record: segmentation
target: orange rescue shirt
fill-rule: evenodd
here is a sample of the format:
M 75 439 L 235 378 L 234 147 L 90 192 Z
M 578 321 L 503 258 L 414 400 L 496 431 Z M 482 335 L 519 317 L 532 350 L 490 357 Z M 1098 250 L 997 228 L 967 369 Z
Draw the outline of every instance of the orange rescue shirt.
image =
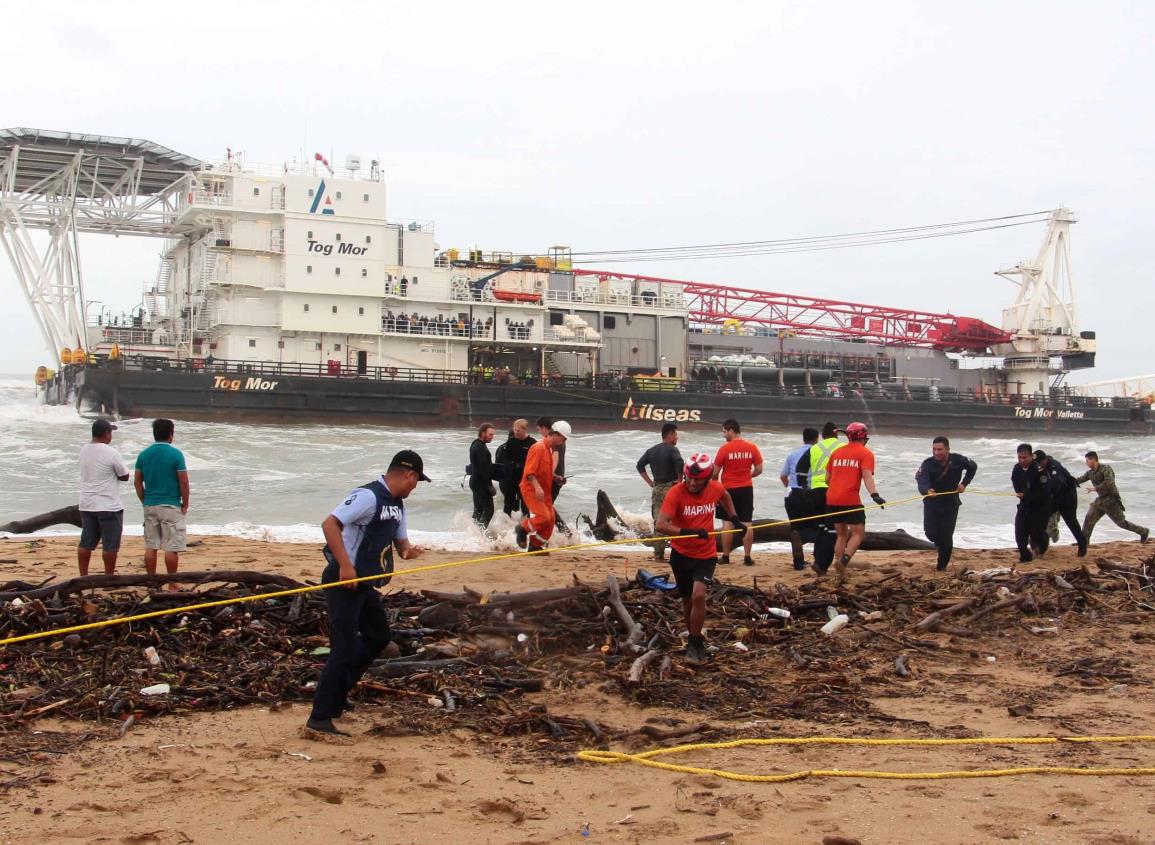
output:
M 862 470 L 875 471 L 875 460 L 872 451 L 859 441 L 843 445 L 831 454 L 828 462 L 829 484 L 826 496 L 827 505 L 850 506 L 861 506 L 860 489 Z
M 724 486 L 716 481 L 709 481 L 697 495 L 690 492 L 685 482 L 676 484 L 668 491 L 659 512 L 670 518 L 674 525 L 684 530 L 704 529 L 713 532 L 715 507 L 726 493 Z M 670 539 L 671 546 L 681 554 L 694 559 L 710 559 L 716 556 L 716 542 L 714 536 L 703 539 L 698 537 Z
M 762 455 L 756 445 L 741 438 L 736 438 L 721 445 L 714 460 L 715 466 L 721 468 L 720 480 L 727 490 L 753 486 L 752 470 L 754 465 L 763 463 Z

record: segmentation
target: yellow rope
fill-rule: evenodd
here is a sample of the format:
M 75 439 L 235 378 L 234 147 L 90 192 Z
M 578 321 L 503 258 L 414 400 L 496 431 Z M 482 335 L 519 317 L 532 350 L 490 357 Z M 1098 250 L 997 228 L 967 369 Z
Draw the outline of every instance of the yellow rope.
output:
M 552 551 L 574 551 L 615 545 L 636 544 L 654 540 L 687 539 L 698 535 L 661 536 L 639 538 L 635 537 L 527 551 L 499 554 L 402 569 L 390 574 L 367 576 L 324 584 L 300 587 L 174 607 L 161 610 L 103 620 L 0 639 L 0 647 L 21 642 L 91 630 L 189 612 L 254 601 L 285 597 L 348 585 L 364 583 L 400 576 L 522 557 L 547 554 Z M 825 518 L 884 507 L 879 505 L 865 505 L 844 510 L 814 515 L 793 520 L 788 519 L 760 523 L 761 528 Z M 921 500 L 929 496 L 919 495 L 886 502 L 890 507 Z M 722 529 L 708 533 L 714 535 L 737 533 L 737 529 Z M 1005 494 L 976 492 L 972 495 L 1001 495 Z
M 926 772 L 903 772 L 871 770 L 815 769 L 767 775 L 749 774 L 721 769 L 681 765 L 659 761 L 654 757 L 698 751 L 757 746 L 843 745 L 854 746 L 924 746 L 1039 745 L 1155 742 L 1155 735 L 1133 735 L 1129 736 L 989 737 L 954 739 L 891 739 L 824 737 L 786 737 L 743 739 L 709 743 L 696 743 L 652 750 L 634 754 L 602 750 L 583 750 L 578 752 L 578 759 L 588 762 L 605 764 L 632 763 L 678 773 L 711 776 L 749 783 L 781 783 L 810 778 L 860 778 L 902 780 L 934 780 L 1017 776 L 1028 774 L 1052 774 L 1090 776 L 1155 776 L 1155 767 L 1124 768 L 1114 767 L 1098 768 L 1088 767 L 1028 766 L 1007 768 Z

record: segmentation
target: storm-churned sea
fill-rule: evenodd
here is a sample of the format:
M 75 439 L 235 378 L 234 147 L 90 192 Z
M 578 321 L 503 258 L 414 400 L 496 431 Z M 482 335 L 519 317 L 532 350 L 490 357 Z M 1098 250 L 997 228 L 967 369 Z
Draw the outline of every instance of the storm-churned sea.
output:
M 512 525 L 498 516 L 496 542 L 481 535 L 470 523 L 471 495 L 461 486 L 468 447 L 476 432 L 459 428 L 417 430 L 377 426 L 319 424 L 269 425 L 183 421 L 177 418 L 175 445 L 186 453 L 191 485 L 190 533 L 231 535 L 290 542 L 321 542 L 320 520 L 354 487 L 374 479 L 397 449 L 415 448 L 423 455 L 432 484 L 422 485 L 407 503 L 415 541 L 448 549 L 472 550 L 512 546 Z M 0 376 L 0 421 L 4 429 L 0 460 L 0 523 L 65 506 L 76 501 L 77 452 L 89 438 L 90 423 L 70 408 L 39 406 L 30 379 Z M 1113 465 L 1131 518 L 1146 525 L 1155 522 L 1155 438 L 1065 436 L 1025 430 L 1008 432 L 1001 438 L 952 437 L 952 448 L 975 459 L 981 465 L 973 490 L 1007 492 L 1016 443 L 1025 439 L 1053 454 L 1075 474 L 1083 471 L 1082 453 L 1092 448 Z M 604 489 L 624 513 L 648 515 L 648 490 L 635 471 L 636 458 L 657 439 L 656 430 L 584 433 L 577 423 L 566 454 L 570 481 L 559 498 L 559 511 L 572 526 L 578 513 L 595 514 L 597 489 Z M 869 442 L 877 457 L 879 489 L 888 500 L 915 495 L 913 475 L 920 461 L 929 454 L 931 437 L 942 432 L 928 431 L 924 437 L 878 435 Z M 955 542 L 964 547 L 1012 547 L 1013 499 L 975 496 L 965 501 Z M 756 517 L 783 514 L 779 469 L 786 454 L 800 441 L 799 436 L 753 430 L 746 432 L 765 455 L 766 473 L 755 482 Z M 912 503 L 870 512 L 869 526 L 882 530 L 900 527 L 921 536 L 921 505 Z M 150 420 L 122 420 L 113 442 L 131 468 L 136 455 L 152 441 Z M 684 456 L 700 450 L 713 453 L 722 442 L 720 432 L 704 429 L 683 431 L 680 446 Z M 141 510 L 129 483 L 123 486 L 127 532 L 139 534 Z M 1103 520 L 1094 533 L 1097 540 L 1134 538 Z M 493 420 L 502 433 L 491 446 L 496 449 L 510 420 Z M 45 533 L 76 533 L 65 526 Z M 1090 497 L 1081 493 L 1080 514 Z

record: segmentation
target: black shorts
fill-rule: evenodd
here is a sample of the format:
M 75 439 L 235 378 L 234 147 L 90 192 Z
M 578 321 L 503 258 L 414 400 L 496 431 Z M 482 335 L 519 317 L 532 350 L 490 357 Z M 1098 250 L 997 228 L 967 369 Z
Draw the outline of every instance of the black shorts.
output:
M 815 511 L 812 500 L 811 491 L 799 488 L 791 489 L 789 494 L 785 499 L 785 508 L 787 516 L 791 521 L 804 519 L 814 515 Z M 808 523 L 815 520 L 807 520 Z
M 672 549 L 669 562 L 675 578 L 678 594 L 683 597 L 691 597 L 694 583 L 699 581 L 708 585 L 713 583 L 713 578 L 716 567 L 716 557 L 701 559 L 691 558 Z
M 826 507 L 827 514 L 834 514 L 843 511 L 851 511 L 848 513 L 840 513 L 835 516 L 829 516 L 827 521 L 832 524 L 865 525 L 866 521 L 866 513 L 861 504 L 836 505 L 828 503 Z
M 738 488 L 728 489 L 735 511 L 734 515 L 743 522 L 750 522 L 753 518 L 753 486 Z M 719 504 L 716 508 L 716 517 L 725 520 L 727 515 Z
M 79 549 L 94 550 L 98 544 L 102 544 L 103 550 L 107 552 L 119 551 L 123 529 L 123 511 L 99 512 L 81 511 L 81 535 L 78 545 Z

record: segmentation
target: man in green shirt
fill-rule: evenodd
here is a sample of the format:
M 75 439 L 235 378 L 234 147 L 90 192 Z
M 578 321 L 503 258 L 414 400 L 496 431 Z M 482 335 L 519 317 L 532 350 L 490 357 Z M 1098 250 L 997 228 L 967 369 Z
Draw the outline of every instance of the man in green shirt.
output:
M 189 484 L 184 454 L 171 445 L 174 437 L 174 422 L 168 419 L 155 419 L 153 425 L 154 443 L 137 456 L 134 484 L 144 512 L 145 567 L 148 574 L 156 574 L 158 551 L 163 549 L 166 572 L 173 573 L 177 571 L 180 553 L 186 550 L 186 516 L 189 504 Z

